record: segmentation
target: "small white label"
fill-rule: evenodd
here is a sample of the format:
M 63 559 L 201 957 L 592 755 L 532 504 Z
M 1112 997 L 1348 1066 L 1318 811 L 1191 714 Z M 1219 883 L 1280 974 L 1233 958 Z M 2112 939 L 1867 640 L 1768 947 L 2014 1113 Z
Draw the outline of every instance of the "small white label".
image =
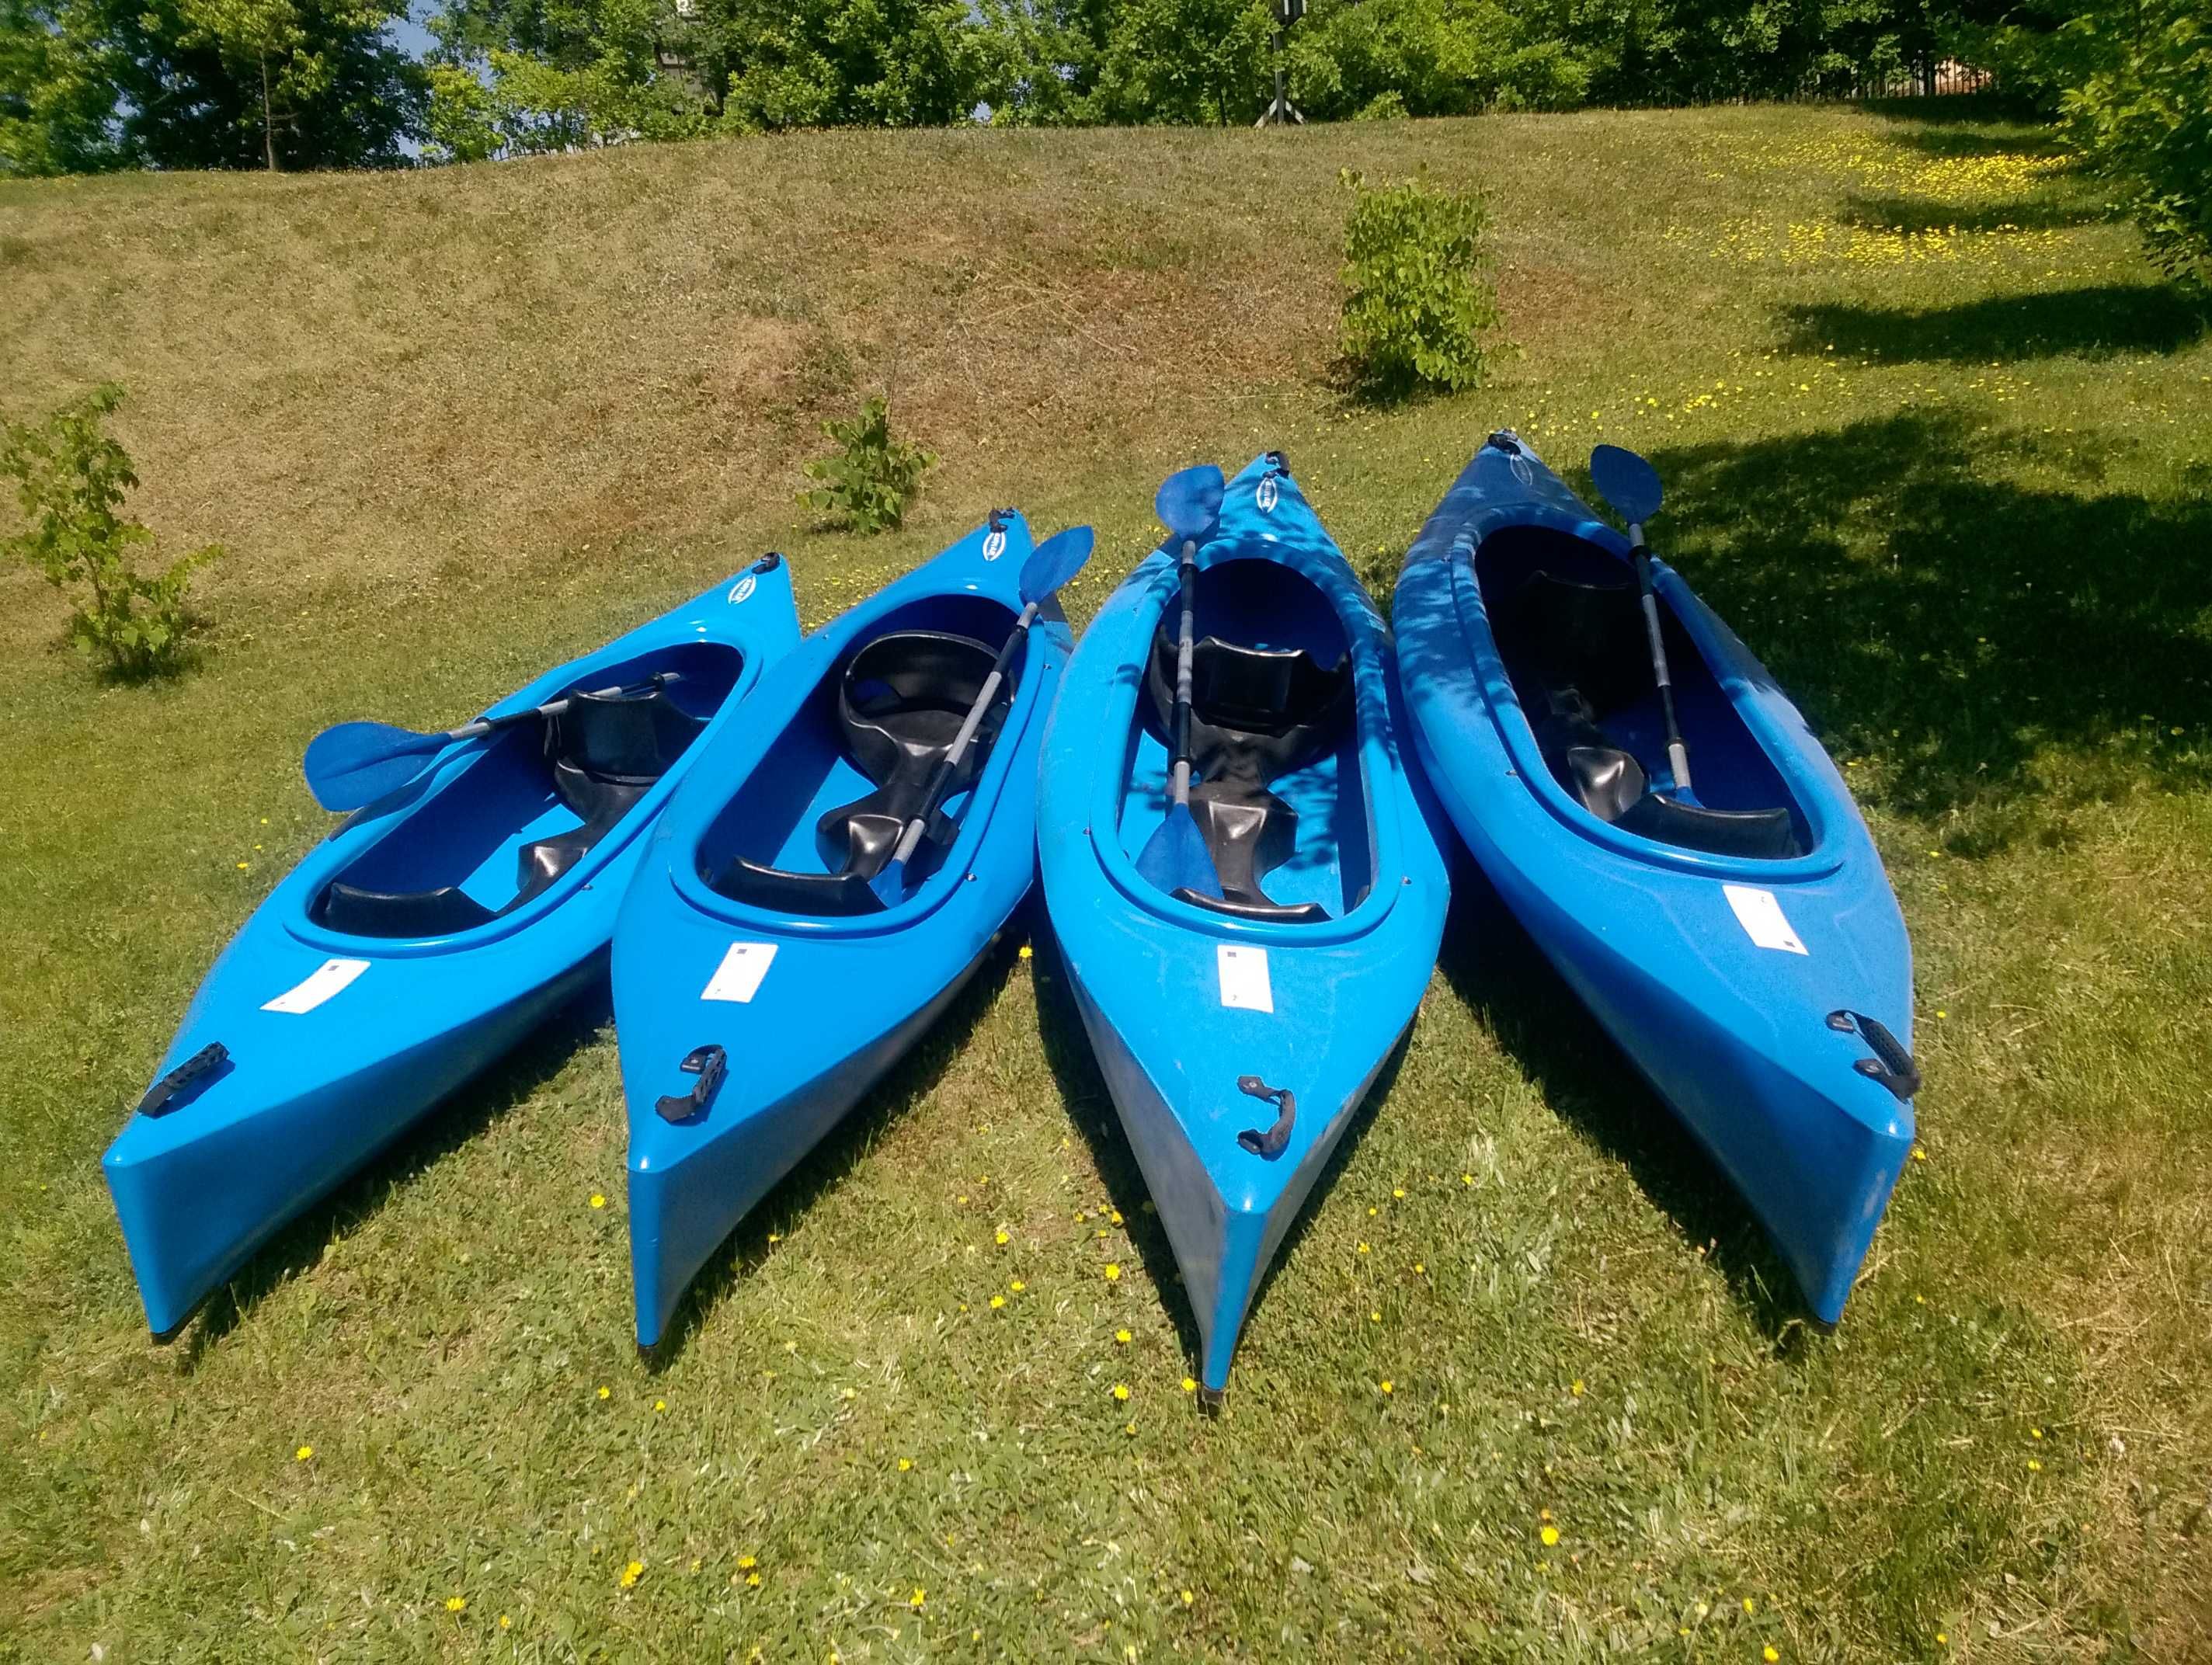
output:
M 331 958 L 295 987 L 264 1003 L 261 1010 L 291 1014 L 303 1014 L 314 1010 L 350 985 L 370 967 L 370 962 L 360 959 Z
M 1806 955 L 1809 952 L 1789 923 L 1773 892 L 1761 889 L 1735 885 L 1723 885 L 1724 894 L 1735 916 L 1754 944 L 1762 948 Z
M 729 605 L 740 605 L 748 599 L 757 588 L 757 578 L 749 573 L 738 580 L 728 594 L 727 600 Z
M 1267 951 L 1263 948 L 1218 944 L 1217 952 L 1221 1006 L 1227 1008 L 1243 1009 L 1273 1013 L 1273 1008 Z
M 1272 513 L 1279 501 L 1279 485 L 1275 477 L 1271 474 L 1261 478 L 1255 489 L 1255 505 L 1262 513 Z
M 748 1003 L 753 1000 L 777 953 L 777 944 L 739 942 L 731 945 L 700 997 L 703 1000 Z
M 987 533 L 981 546 L 982 558 L 987 562 L 994 562 L 1004 553 L 1007 541 L 1006 533 L 1002 530 L 993 530 Z

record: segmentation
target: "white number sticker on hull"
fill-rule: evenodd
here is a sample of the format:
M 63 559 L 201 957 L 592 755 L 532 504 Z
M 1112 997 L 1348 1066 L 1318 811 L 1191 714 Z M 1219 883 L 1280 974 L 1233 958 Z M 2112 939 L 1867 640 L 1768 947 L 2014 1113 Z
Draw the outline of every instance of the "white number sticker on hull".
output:
M 1224 1007 L 1273 1013 L 1273 1008 L 1267 951 L 1262 948 L 1218 944 L 1217 951 L 1221 1005 Z
M 370 967 L 370 962 L 359 959 L 330 958 L 295 987 L 263 1004 L 262 1010 L 295 1015 L 310 1012 L 347 987 Z
M 703 1000 L 748 1004 L 754 999 L 778 950 L 776 944 L 742 943 L 732 944 L 700 997 Z
M 1807 956 L 1809 952 L 1787 920 L 1774 893 L 1762 889 L 1735 885 L 1723 885 L 1724 894 L 1736 918 L 1756 946 Z

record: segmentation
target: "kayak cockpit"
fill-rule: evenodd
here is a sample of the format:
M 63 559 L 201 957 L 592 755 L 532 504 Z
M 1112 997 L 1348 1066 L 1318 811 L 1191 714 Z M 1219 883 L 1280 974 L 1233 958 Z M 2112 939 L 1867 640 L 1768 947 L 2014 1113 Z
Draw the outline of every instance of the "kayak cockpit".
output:
M 1008 607 L 981 595 L 933 597 L 889 613 L 838 658 L 708 827 L 697 849 L 696 870 L 702 883 L 728 900 L 775 914 L 835 918 L 873 915 L 885 906 L 870 885 L 890 860 L 904 825 L 923 810 L 935 775 L 978 696 L 1017 616 Z M 985 711 L 971 745 L 951 777 L 907 869 L 910 884 L 927 888 L 958 836 L 963 813 L 1012 707 L 1021 677 L 1019 661 Z
M 1666 726 L 1638 585 L 1624 562 L 1593 542 L 1553 527 L 1516 524 L 1484 537 L 1473 558 L 1483 608 L 1513 690 L 1551 778 L 1574 804 L 1623 832 L 1664 845 L 1736 859 L 1778 861 L 1807 854 L 1814 844 L 1807 817 L 1695 641 L 1662 595 L 1659 609 L 1678 721 L 1694 768 L 1695 797 L 1676 791 L 1668 761 Z
M 547 702 L 567 697 L 563 710 L 495 733 L 465 767 L 330 877 L 309 906 L 309 921 L 335 933 L 380 939 L 444 938 L 489 924 L 544 896 L 588 861 L 694 742 L 736 684 L 744 660 L 737 648 L 694 641 L 618 663 L 597 665 Z
M 1189 805 L 1222 887 L 1219 899 L 1178 888 L 1176 899 L 1249 921 L 1285 924 L 1317 923 L 1350 913 L 1373 887 L 1376 861 L 1359 749 L 1350 640 L 1334 605 L 1310 580 L 1273 559 L 1252 557 L 1220 560 L 1200 572 L 1195 584 Z M 1176 608 L 1172 600 L 1154 629 L 1124 781 L 1121 833 L 1126 850 L 1139 852 L 1164 817 L 1170 797 L 1170 726 L 1177 672 Z

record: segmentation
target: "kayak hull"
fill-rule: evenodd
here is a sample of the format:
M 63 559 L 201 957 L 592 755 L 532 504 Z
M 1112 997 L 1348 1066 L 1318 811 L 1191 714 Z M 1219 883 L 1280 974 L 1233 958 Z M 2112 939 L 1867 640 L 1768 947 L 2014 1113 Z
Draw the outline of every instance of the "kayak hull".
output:
M 1744 647 L 1663 562 L 1652 563 L 1662 602 L 1711 673 L 1712 690 L 1761 749 L 1807 831 L 1796 854 L 1763 860 L 1659 846 L 1603 823 L 1565 796 L 1534 751 L 1531 726 L 1498 653 L 1490 610 L 1469 557 L 1490 539 L 1528 527 L 1572 537 L 1626 562 L 1627 548 L 1528 451 L 1492 444 L 1476 454 L 1411 550 L 1395 594 L 1402 681 L 1424 769 L 1445 812 L 1502 897 L 1561 975 L 1740 1190 L 1822 1323 L 1837 1322 L 1915 1137 L 1911 1100 L 1860 1066 L 1878 1061 L 1856 1019 L 1873 1018 L 1909 1048 L 1911 1015 L 1910 942 L 1876 850 L 1842 779 L 1793 705 Z
M 1221 1393 L 1257 1290 L 1370 1086 L 1409 1024 L 1432 973 L 1449 899 L 1445 866 L 1404 756 L 1387 629 L 1287 472 L 1271 453 L 1230 482 L 1218 532 L 1200 552 L 1201 598 L 1210 573 L 1249 561 L 1272 562 L 1313 586 L 1345 648 L 1352 688 L 1348 736 L 1323 768 L 1275 790 L 1302 803 L 1298 848 L 1268 880 L 1274 901 L 1317 901 L 1326 916 L 1296 922 L 1232 916 L 1162 892 L 1139 875 L 1133 858 L 1163 815 L 1167 757 L 1137 706 L 1146 656 L 1178 588 L 1175 553 L 1164 546 L 1140 564 L 1101 611 L 1073 661 L 1046 744 L 1038 820 L 1046 901 L 1085 1027 L 1176 1261 L 1200 1336 L 1199 1379 L 1211 1395 Z M 1261 1154 L 1281 1101 L 1256 1097 L 1247 1084 L 1293 1094 L 1288 1133 L 1277 1154 Z
M 661 1342 L 689 1285 L 740 1222 L 930 1029 L 974 974 L 1027 893 L 1035 873 L 1035 781 L 1043 723 L 1071 645 L 1066 623 L 1048 604 L 1013 663 L 1008 707 L 971 782 L 953 800 L 954 832 L 938 866 L 889 908 L 842 918 L 799 913 L 727 893 L 708 880 L 720 839 L 819 878 L 826 857 L 813 832 L 820 806 L 868 784 L 823 756 L 839 751 L 817 721 L 836 678 L 864 647 L 902 630 L 951 624 L 995 649 L 1019 612 L 1018 574 L 1032 548 L 1025 523 L 1006 513 L 807 638 L 750 696 L 745 725 L 716 740 L 654 834 L 651 852 L 625 896 L 613 948 L 611 978 L 629 1126 L 628 1172 L 636 1340 L 647 1348 Z M 672 1118 L 659 1106 L 701 1087 L 684 1062 L 712 1048 L 727 1062 L 705 1103 Z
M 135 1113 L 104 1156 L 103 1166 L 151 1331 L 168 1337 L 270 1237 L 498 1059 L 601 975 L 620 897 L 646 847 L 645 833 L 675 785 L 665 779 L 557 886 L 501 919 L 437 938 L 353 936 L 316 922 L 317 904 L 335 876 L 355 871 L 419 814 L 448 814 L 489 750 L 464 742 L 437 756 L 423 781 L 348 819 L 275 888 L 210 969 L 155 1075 L 156 1083 L 213 1044 L 228 1055 L 156 1114 Z M 728 648 L 735 670 L 703 732 L 708 734 L 799 634 L 787 580 L 781 567 L 740 575 L 592 653 L 559 667 L 493 708 L 491 715 L 540 703 L 574 686 L 598 684 L 644 658 Z

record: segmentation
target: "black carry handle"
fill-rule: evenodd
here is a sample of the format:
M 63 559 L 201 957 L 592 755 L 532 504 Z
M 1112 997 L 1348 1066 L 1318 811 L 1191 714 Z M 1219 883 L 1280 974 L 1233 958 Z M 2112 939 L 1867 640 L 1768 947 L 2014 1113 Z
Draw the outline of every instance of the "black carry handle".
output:
M 137 1106 L 137 1114 L 158 1117 L 180 1107 L 182 1103 L 211 1080 L 228 1060 L 229 1055 L 225 1044 L 212 1042 L 156 1081 Z
M 689 1095 L 670 1095 L 659 1097 L 655 1107 L 659 1116 L 672 1123 L 681 1123 L 705 1112 L 726 1074 L 726 1053 L 720 1045 L 707 1044 L 693 1048 L 678 1066 L 683 1072 L 697 1075 L 700 1080 Z
M 1257 1076 L 1247 1075 L 1238 1078 L 1238 1089 L 1246 1095 L 1278 1105 L 1279 1113 L 1274 1124 L 1264 1133 L 1255 1128 L 1239 1132 L 1237 1140 L 1242 1148 L 1267 1160 L 1279 1157 L 1286 1146 L 1294 1125 L 1296 1111 L 1295 1097 L 1291 1090 L 1270 1088 Z
M 1843 1033 L 1857 1032 L 1873 1049 L 1876 1056 L 1856 1060 L 1854 1069 L 1886 1087 L 1900 1101 L 1910 1101 L 1917 1093 L 1923 1079 L 1910 1053 L 1887 1026 L 1875 1018 L 1847 1010 L 1839 1010 L 1828 1014 L 1828 1027 Z

